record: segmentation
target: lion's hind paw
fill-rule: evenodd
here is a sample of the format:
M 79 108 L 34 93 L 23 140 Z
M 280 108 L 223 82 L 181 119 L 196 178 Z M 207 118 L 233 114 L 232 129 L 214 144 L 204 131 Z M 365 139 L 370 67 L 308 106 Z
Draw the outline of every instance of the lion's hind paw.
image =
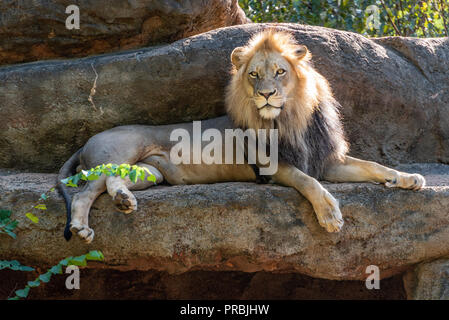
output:
M 75 234 L 76 234 L 81 238 L 87 243 L 91 243 L 93 240 L 95 235 L 94 230 L 90 228 L 86 225 L 76 222 L 72 222 L 70 225 L 70 231 Z
M 132 193 L 128 193 L 124 191 L 120 190 L 118 190 L 114 198 L 113 199 L 114 203 L 119 211 L 123 212 L 128 214 L 137 209 L 137 201 Z

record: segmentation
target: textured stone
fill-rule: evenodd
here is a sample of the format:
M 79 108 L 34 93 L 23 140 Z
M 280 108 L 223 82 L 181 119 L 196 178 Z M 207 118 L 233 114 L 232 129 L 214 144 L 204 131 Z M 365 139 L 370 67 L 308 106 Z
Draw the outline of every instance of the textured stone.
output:
M 52 174 L 29 174 L 5 173 L 0 178 L 0 208 L 13 210 L 13 217 L 19 221 L 16 240 L 1 234 L 0 249 L 3 259 L 17 259 L 24 264 L 39 265 L 52 264 L 67 256 L 81 254 L 94 249 L 104 251 L 105 267 L 123 270 L 155 270 L 176 273 L 198 270 L 210 271 L 279 272 L 296 272 L 319 278 L 342 280 L 363 280 L 368 276 L 365 272 L 368 265 L 378 265 L 382 278 L 398 274 L 421 262 L 441 257 L 449 253 L 449 166 L 434 164 L 416 164 L 399 168 L 411 172 L 419 172 L 427 177 L 428 186 L 420 191 L 396 190 L 373 184 L 323 184 L 339 200 L 345 224 L 340 234 L 327 233 L 318 223 L 309 202 L 293 189 L 274 185 L 259 185 L 251 183 L 231 183 L 185 186 L 160 186 L 135 193 L 139 204 L 138 210 L 129 215 L 116 212 L 109 196 L 104 194 L 94 203 L 89 222 L 97 234 L 92 244 L 87 245 L 75 236 L 69 243 L 64 240 L 62 234 L 65 222 L 65 210 L 63 200 L 55 193 L 46 202 L 48 211 L 37 214 L 41 220 L 36 225 L 24 217 L 43 192 L 51 188 L 57 178 Z
M 0 119 L 0 167 L 16 168 L 37 172 L 55 172 L 65 160 L 94 134 L 117 125 L 130 124 L 161 124 L 210 118 L 224 113 L 224 89 L 229 78 L 230 54 L 234 47 L 244 44 L 251 35 L 269 26 L 265 24 L 249 24 L 215 30 L 175 42 L 169 45 L 81 59 L 39 62 L 0 68 Z M 308 46 L 313 55 L 314 66 L 330 81 L 337 99 L 341 102 L 345 128 L 350 142 L 352 155 L 386 164 L 417 162 L 449 162 L 449 118 L 445 115 L 449 114 L 449 42 L 445 39 L 384 38 L 371 40 L 354 33 L 296 24 L 275 24 L 277 29 L 293 32 L 298 41 Z M 96 76 L 95 71 L 98 75 L 93 106 L 88 100 Z
M 425 262 L 420 264 L 404 275 L 404 283 L 408 299 L 419 300 L 449 300 L 449 259 L 440 259 L 430 262 Z
M 57 58 L 80 57 L 95 54 L 142 47 L 153 44 L 168 43 L 190 36 L 218 28 L 247 22 L 244 12 L 238 5 L 237 0 L 126 0 L 80 0 L 76 1 L 66 0 L 2 0 L 0 4 L 0 64 L 6 64 Z M 70 14 L 66 12 L 66 7 L 76 3 L 80 12 L 80 29 L 67 29 L 65 23 Z

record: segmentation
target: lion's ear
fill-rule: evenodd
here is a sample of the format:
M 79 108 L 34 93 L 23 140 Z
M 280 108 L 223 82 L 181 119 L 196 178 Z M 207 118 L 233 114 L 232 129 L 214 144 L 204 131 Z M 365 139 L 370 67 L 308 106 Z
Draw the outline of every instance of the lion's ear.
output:
M 244 47 L 237 47 L 232 51 L 231 56 L 231 61 L 234 66 L 238 69 L 243 65 L 243 59 Z
M 309 55 L 309 51 L 305 45 L 298 45 L 295 51 L 295 53 L 296 57 L 300 60 L 303 59 Z

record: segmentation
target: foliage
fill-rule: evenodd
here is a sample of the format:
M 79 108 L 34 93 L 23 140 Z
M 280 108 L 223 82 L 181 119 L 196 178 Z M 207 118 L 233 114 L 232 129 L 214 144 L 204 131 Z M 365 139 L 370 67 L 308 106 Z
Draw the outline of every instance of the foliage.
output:
M 44 274 L 40 275 L 33 281 L 29 281 L 25 287 L 25 288 L 15 291 L 16 296 L 8 300 L 17 300 L 27 297 L 31 288 L 39 286 L 42 282 L 46 283 L 51 280 L 52 275 L 62 273 L 62 267 L 71 265 L 82 266 L 86 266 L 88 260 L 99 261 L 103 261 L 104 257 L 101 251 L 91 251 L 87 254 L 75 257 L 71 256 L 62 260 L 56 265 L 52 267 Z M 18 221 L 10 219 L 11 211 L 7 210 L 0 210 L 0 233 L 4 233 L 7 234 L 15 239 L 17 235 L 12 231 L 18 226 Z M 34 271 L 34 268 L 21 265 L 19 261 L 15 260 L 10 261 L 4 260 L 0 260 L 0 270 L 5 269 L 10 269 L 16 271 Z M 39 201 L 48 199 L 48 192 L 54 191 L 54 187 L 47 192 L 41 195 Z M 33 207 L 42 210 L 46 210 L 45 204 L 38 204 Z M 38 218 L 28 212 L 26 215 L 30 220 L 37 219 L 36 223 L 38 222 Z
M 16 235 L 13 231 L 16 227 L 18 223 L 19 222 L 15 220 L 11 220 L 10 215 L 11 215 L 11 211 L 7 210 L 0 210 L 0 234 L 4 233 L 15 239 Z
M 39 210 L 43 211 L 47 210 L 47 209 L 46 205 L 42 203 L 44 201 L 48 199 L 50 193 L 55 191 L 55 188 L 53 187 L 44 193 L 42 193 L 37 203 L 33 204 L 33 206 L 30 211 L 32 211 L 36 209 Z M 37 224 L 39 222 L 39 218 L 31 212 L 29 212 L 25 213 L 25 215 L 28 219 Z
M 139 178 L 144 181 L 147 173 L 147 180 L 156 183 L 156 177 L 146 168 L 135 165 L 123 164 L 119 165 L 113 164 L 103 164 L 89 170 L 83 170 L 79 173 L 60 181 L 68 186 L 77 187 L 80 181 L 86 181 L 97 180 L 103 173 L 107 176 L 119 176 L 122 178 L 128 177 L 135 184 Z M 69 257 L 62 260 L 56 265 L 47 270 L 47 272 L 38 276 L 34 281 L 29 281 L 25 288 L 15 291 L 16 296 L 8 300 L 17 300 L 27 297 L 31 288 L 37 287 L 42 283 L 48 283 L 53 275 L 62 273 L 62 267 L 71 265 L 80 266 L 86 266 L 88 260 L 103 261 L 105 256 L 99 251 L 90 251 L 88 254 L 75 257 Z M 13 231 L 19 222 L 10 219 L 11 211 L 7 210 L 0 210 L 0 233 L 4 233 L 16 239 L 16 235 Z M 44 211 L 48 209 L 43 202 L 49 198 L 49 193 L 56 191 L 53 187 L 41 195 L 37 203 L 35 203 L 29 212 L 25 213 L 25 216 L 34 223 L 39 223 L 39 218 L 31 212 L 36 209 Z M 17 260 L 10 261 L 0 260 L 0 270 L 7 268 L 12 270 L 25 271 L 33 271 L 33 268 L 21 265 Z
M 9 261 L 4 260 L 0 260 L 0 270 L 5 269 L 10 269 L 16 271 L 34 271 L 34 268 L 33 268 L 26 266 L 21 265 L 19 261 L 15 260 Z
M 327 0 L 263 0 L 239 0 L 240 5 L 253 22 L 293 22 L 339 29 L 356 32 L 368 36 L 403 36 L 434 37 L 449 36 L 449 4 L 447 0 Z
M 148 169 L 144 167 L 140 167 L 136 165 L 122 164 L 118 165 L 109 163 L 110 164 L 103 164 L 89 170 L 83 170 L 77 174 L 73 176 L 61 180 L 61 182 L 71 187 L 78 187 L 78 183 L 82 180 L 86 181 L 97 180 L 103 173 L 107 176 L 120 176 L 123 180 L 127 175 L 133 183 L 137 183 L 137 179 L 145 180 L 145 174 L 148 174 L 147 180 L 156 183 L 156 178 Z
M 47 283 L 50 281 L 52 276 L 58 274 L 62 274 L 62 266 L 68 266 L 73 265 L 82 267 L 87 266 L 87 261 L 91 260 L 94 261 L 103 261 L 104 259 L 102 252 L 98 251 L 91 251 L 88 253 L 80 256 L 74 257 L 72 256 L 64 259 L 54 266 L 47 270 L 47 272 L 38 276 L 34 281 L 28 281 L 27 285 L 22 289 L 15 291 L 16 296 L 8 300 L 17 300 L 27 297 L 31 288 L 38 287 L 42 282 Z M 29 269 L 25 271 L 30 271 Z

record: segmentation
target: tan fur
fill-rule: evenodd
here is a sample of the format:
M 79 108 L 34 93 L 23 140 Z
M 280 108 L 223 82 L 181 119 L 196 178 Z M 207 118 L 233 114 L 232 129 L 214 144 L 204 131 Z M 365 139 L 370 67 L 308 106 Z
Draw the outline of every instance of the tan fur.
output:
M 270 30 L 258 34 L 250 40 L 247 46 L 237 48 L 233 51 L 232 60 L 234 64 L 232 70 L 232 79 L 226 90 L 226 110 L 238 127 L 261 129 L 268 129 L 273 128 L 273 121 L 262 119 L 253 105 L 254 103 L 248 93 L 253 93 L 247 78 L 248 65 L 256 54 L 264 52 L 265 56 L 271 52 L 278 52 L 288 63 L 294 72 L 290 82 L 284 110 L 279 116 L 278 122 L 279 137 L 289 140 L 292 145 L 302 144 L 303 134 L 306 129 L 313 111 L 321 102 L 334 100 L 330 87 L 326 79 L 316 71 L 309 63 L 312 56 L 306 47 L 297 44 L 291 34 L 283 32 L 278 32 Z M 338 152 L 338 159 L 343 159 L 348 147 L 346 141 L 342 141 L 342 148 Z M 337 120 L 339 116 L 334 110 L 330 110 L 329 116 Z M 296 54 L 300 49 L 300 55 Z

